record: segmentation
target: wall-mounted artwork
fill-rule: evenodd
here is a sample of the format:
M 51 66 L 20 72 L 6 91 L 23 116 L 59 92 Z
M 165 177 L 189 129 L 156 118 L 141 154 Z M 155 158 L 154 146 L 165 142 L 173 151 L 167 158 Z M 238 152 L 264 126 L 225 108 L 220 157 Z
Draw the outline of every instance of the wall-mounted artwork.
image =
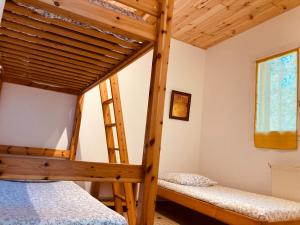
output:
M 177 91 L 172 90 L 171 99 L 170 110 L 169 114 L 169 118 L 187 121 L 189 121 L 190 108 L 191 100 L 191 94 Z

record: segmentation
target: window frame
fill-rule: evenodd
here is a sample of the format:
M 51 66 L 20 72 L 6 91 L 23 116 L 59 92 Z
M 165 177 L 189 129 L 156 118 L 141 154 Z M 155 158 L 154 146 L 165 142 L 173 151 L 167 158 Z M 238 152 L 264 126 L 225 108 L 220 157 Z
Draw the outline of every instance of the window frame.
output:
M 255 92 L 255 101 L 254 122 L 254 144 L 256 148 L 276 149 L 283 150 L 297 150 L 298 148 L 298 143 L 299 135 L 298 137 L 299 123 L 299 108 L 300 104 L 299 97 L 299 81 L 300 61 L 300 55 L 299 57 L 300 52 L 300 48 L 296 48 L 276 54 L 263 58 L 256 60 L 256 71 Z M 296 91 L 297 95 L 296 106 L 297 104 L 296 115 L 296 141 L 295 146 L 290 146 L 286 148 L 279 146 L 269 145 L 271 146 L 265 147 L 257 146 L 256 140 L 256 136 L 258 132 L 256 132 L 257 116 L 257 108 L 258 90 L 259 70 L 259 64 L 282 56 L 287 55 L 294 52 L 295 52 L 297 56 L 297 85 L 297 89 Z M 273 131 L 275 132 L 270 132 L 275 135 L 280 136 L 280 132 L 278 131 Z M 286 133 L 293 133 L 291 132 L 283 132 Z

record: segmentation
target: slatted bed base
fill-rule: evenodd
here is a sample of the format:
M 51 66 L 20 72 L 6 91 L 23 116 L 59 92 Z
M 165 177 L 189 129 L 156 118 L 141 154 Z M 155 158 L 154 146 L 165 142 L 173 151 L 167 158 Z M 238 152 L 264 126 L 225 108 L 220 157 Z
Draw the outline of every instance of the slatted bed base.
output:
M 268 222 L 260 221 L 242 214 L 226 209 L 222 208 L 201 200 L 194 198 L 172 190 L 159 186 L 158 189 L 158 196 L 162 198 L 176 203 L 191 209 L 208 216 L 215 219 L 231 225 L 289 225 L 300 225 L 300 220 L 295 221 L 273 222 Z

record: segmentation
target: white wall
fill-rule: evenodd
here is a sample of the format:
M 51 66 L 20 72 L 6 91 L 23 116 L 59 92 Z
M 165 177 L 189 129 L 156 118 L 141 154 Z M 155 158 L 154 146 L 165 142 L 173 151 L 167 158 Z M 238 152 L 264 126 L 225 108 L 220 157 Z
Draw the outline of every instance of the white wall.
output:
M 204 75 L 204 69 L 205 51 L 172 39 L 171 47 L 166 100 L 163 136 L 161 155 L 161 172 L 174 171 L 199 171 L 199 166 L 198 162 L 199 158 L 200 141 L 199 137 L 201 122 L 201 110 L 202 88 L 201 86 Z M 152 52 L 149 53 L 119 73 L 119 79 L 121 96 L 129 155 L 131 163 L 141 164 L 142 156 L 148 97 L 150 78 Z M 84 106 L 83 117 L 80 136 L 80 146 L 79 153 L 81 158 L 85 160 L 90 160 L 107 161 L 106 145 L 104 131 L 98 88 L 95 88 L 86 95 Z M 171 89 L 192 93 L 191 113 L 189 122 L 174 120 L 168 118 Z
M 204 67 L 205 51 L 178 41 L 173 40 L 171 46 L 169 73 L 169 77 L 167 85 L 167 90 L 163 136 L 161 160 L 161 171 L 198 171 L 198 164 L 200 144 L 199 135 L 201 123 L 201 118 L 202 80 L 204 76 Z M 67 148 L 71 132 L 76 99 L 74 96 L 38 89 L 4 83 L 0 98 L 0 144 L 10 144 L 24 146 L 59 148 Z M 151 52 L 120 72 L 119 79 L 125 125 L 130 161 L 137 164 L 141 164 L 143 146 L 151 67 L 152 54 Z M 93 161 L 108 161 L 98 86 L 86 94 L 84 104 L 82 123 L 79 142 L 78 159 Z M 168 119 L 171 89 L 192 93 L 191 109 L 189 122 Z
M 300 160 L 300 151 L 292 151 L 264 150 L 254 148 L 253 137 L 254 128 L 255 80 L 255 60 L 264 57 L 300 46 L 300 29 L 298 29 L 300 18 L 300 7 L 297 8 L 271 20 L 236 37 L 222 43 L 212 48 L 208 49 L 206 57 L 206 66 L 204 86 L 204 103 L 201 108 L 203 109 L 201 140 L 200 171 L 226 185 L 263 193 L 271 194 L 271 173 L 268 163 L 283 164 L 299 164 Z
M 68 146 L 68 140 L 71 135 L 76 97 L 71 95 L 53 92 L 40 89 L 6 83 L 4 83 L 0 96 L 0 144 L 20 146 L 66 149 Z

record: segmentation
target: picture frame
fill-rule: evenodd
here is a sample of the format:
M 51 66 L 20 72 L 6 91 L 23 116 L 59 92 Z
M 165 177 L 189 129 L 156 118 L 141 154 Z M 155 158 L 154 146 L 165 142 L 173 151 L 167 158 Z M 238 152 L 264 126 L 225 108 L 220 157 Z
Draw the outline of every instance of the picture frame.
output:
M 183 92 L 172 90 L 171 95 L 170 109 L 169 114 L 169 118 L 174 119 L 186 121 L 189 121 L 190 110 L 191 100 L 191 95 L 192 94 Z

